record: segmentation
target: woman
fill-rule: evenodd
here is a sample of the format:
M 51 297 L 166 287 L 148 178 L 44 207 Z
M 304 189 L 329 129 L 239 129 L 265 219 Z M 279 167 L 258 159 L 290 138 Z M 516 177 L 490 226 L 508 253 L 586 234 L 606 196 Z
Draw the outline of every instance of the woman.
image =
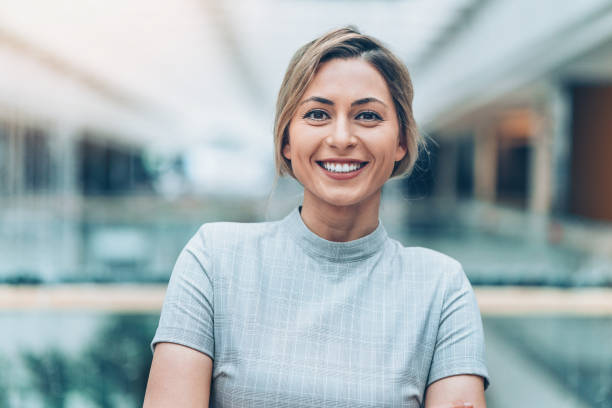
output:
M 291 61 L 280 90 L 275 121 L 275 148 L 278 174 L 289 173 L 304 186 L 303 204 L 281 221 L 255 224 L 217 223 L 203 225 L 179 256 L 171 277 L 158 328 L 152 343 L 154 355 L 144 406 L 200 407 L 208 405 L 222 407 L 305 407 L 326 406 L 359 407 L 389 406 L 426 407 L 485 406 L 484 391 L 487 381 L 481 320 L 473 292 L 459 264 L 449 257 L 425 248 L 406 248 L 388 237 L 378 217 L 382 185 L 390 178 L 411 171 L 421 142 L 412 114 L 412 85 L 405 66 L 376 40 L 347 27 L 329 33 L 301 47 Z

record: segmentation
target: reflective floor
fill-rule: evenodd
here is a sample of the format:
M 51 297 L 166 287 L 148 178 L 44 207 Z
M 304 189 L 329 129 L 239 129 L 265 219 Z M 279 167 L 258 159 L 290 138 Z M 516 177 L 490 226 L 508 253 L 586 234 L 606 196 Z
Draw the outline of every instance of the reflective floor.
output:
M 612 321 L 612 317 L 524 316 L 516 317 L 484 317 L 484 323 L 487 346 L 487 355 L 492 384 L 487 393 L 488 407 L 511 407 L 515 406 L 536 407 L 612 407 Z

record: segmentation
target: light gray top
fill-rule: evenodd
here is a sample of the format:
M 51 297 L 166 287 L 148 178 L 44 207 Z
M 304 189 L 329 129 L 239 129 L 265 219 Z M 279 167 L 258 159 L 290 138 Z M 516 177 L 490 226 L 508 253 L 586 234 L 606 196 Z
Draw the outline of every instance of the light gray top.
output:
M 307 228 L 297 208 L 281 221 L 249 224 L 231 223 L 204 224 L 180 254 L 171 276 L 158 328 L 152 343 L 169 342 L 185 345 L 209 355 L 214 360 L 210 406 L 215 407 L 382 407 L 417 407 L 422 403 L 426 386 L 443 377 L 459 374 L 477 374 L 487 379 L 482 323 L 473 291 L 459 263 L 450 257 L 428 249 L 404 246 L 389 237 L 381 223 L 372 234 L 350 242 L 332 242 L 321 238 Z

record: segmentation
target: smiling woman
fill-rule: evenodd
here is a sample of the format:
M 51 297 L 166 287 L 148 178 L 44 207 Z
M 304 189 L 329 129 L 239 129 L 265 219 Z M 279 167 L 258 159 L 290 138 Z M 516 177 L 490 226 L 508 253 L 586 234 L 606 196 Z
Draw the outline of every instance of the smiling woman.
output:
M 391 177 L 410 173 L 421 143 L 412 114 L 412 86 L 405 66 L 376 40 L 347 27 L 327 34 L 300 48 L 290 63 L 279 93 L 275 129 L 277 172 L 295 177 L 304 187 L 304 202 L 281 221 L 252 224 L 218 223 L 204 224 L 180 254 L 170 280 L 157 332 L 152 342 L 154 354 L 144 406 L 194 406 L 239 407 L 257 405 L 269 407 L 330 406 L 485 407 L 484 390 L 488 384 L 481 319 L 472 289 L 458 261 L 437 252 L 419 247 L 406 248 L 388 236 L 378 217 L 382 186 Z
M 304 198 L 302 217 L 308 226 L 318 222 L 315 218 L 319 214 L 329 215 L 340 212 L 337 216 L 352 214 L 354 230 L 341 237 L 331 231 L 321 231 L 321 237 L 332 240 L 350 240 L 358 238 L 374 230 L 378 223 L 378 209 L 381 187 L 389 179 L 396 163 L 401 161 L 406 155 L 406 143 L 400 141 L 398 121 L 392 98 L 384 79 L 372 65 L 362 59 L 352 58 L 330 60 L 320 65 L 316 75 L 308 87 L 290 123 L 282 151 L 283 157 L 290 161 L 292 173 L 304 186 Z M 359 220 L 370 222 L 360 226 Z

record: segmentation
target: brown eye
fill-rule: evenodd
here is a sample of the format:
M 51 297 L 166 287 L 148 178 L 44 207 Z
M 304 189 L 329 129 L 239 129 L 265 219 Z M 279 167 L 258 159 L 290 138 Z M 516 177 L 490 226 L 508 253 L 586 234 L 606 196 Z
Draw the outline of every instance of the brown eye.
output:
M 329 115 L 324 111 L 319 109 L 315 109 L 310 111 L 303 116 L 303 118 L 308 119 L 316 120 L 317 121 L 321 121 L 329 118 Z
M 371 111 L 365 111 L 360 113 L 359 113 L 356 118 L 357 119 L 361 119 L 367 121 L 379 121 L 383 119 L 376 113 Z

